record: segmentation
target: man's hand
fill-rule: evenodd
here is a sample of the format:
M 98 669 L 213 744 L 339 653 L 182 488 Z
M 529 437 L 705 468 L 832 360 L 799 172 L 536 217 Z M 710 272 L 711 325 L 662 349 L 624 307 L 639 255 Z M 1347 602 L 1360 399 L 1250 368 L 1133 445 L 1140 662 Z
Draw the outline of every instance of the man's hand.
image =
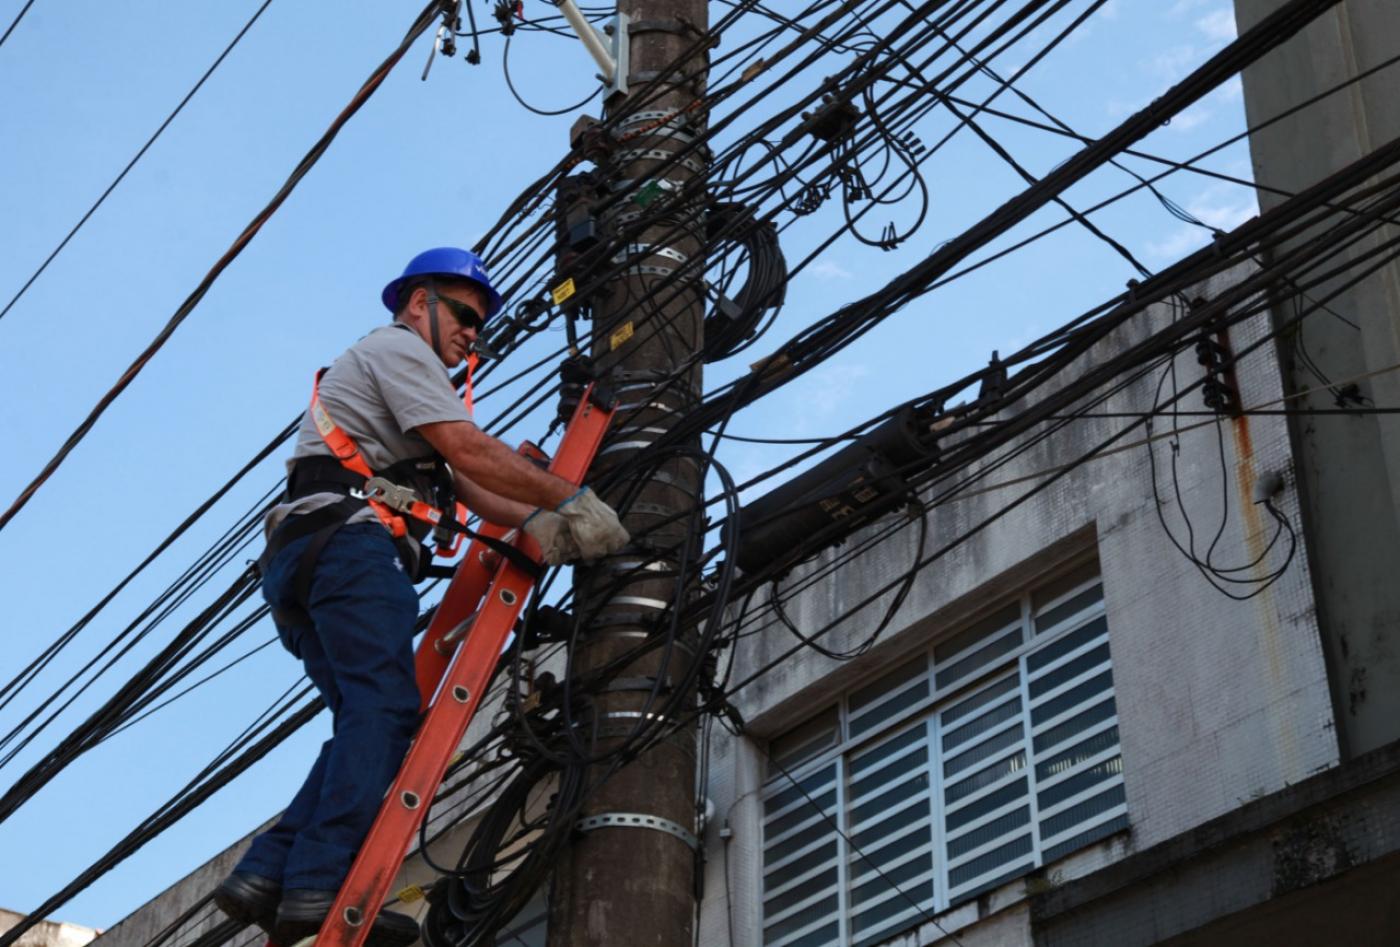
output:
M 538 508 L 524 522 L 521 528 L 539 543 L 545 564 L 553 566 L 579 559 L 581 552 L 570 530 L 568 521 L 561 514 Z
M 630 537 L 614 510 L 596 496 L 590 488 L 584 487 L 556 507 L 558 514 L 566 520 L 582 559 L 587 562 L 594 561 L 621 549 L 630 541 Z

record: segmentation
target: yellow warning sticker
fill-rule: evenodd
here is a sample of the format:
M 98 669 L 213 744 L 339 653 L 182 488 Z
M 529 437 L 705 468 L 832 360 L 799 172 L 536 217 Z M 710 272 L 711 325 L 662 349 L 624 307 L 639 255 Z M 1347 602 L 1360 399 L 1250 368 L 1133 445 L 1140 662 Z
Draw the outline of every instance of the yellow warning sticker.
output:
M 412 884 L 400 890 L 397 894 L 398 900 L 402 903 L 411 903 L 425 898 L 425 893 L 421 887 L 415 884 Z
M 574 282 L 572 278 L 569 278 L 551 290 L 552 299 L 555 305 L 561 304 L 574 295 L 576 291 Z
M 612 351 L 617 349 L 634 335 L 634 326 L 633 322 L 629 321 L 613 333 L 610 338 L 610 345 Z

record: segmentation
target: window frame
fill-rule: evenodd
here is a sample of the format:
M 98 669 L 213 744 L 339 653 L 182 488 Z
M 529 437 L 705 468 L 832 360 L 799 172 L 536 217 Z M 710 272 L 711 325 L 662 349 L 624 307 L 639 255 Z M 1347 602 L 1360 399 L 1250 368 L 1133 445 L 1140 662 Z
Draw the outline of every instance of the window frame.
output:
M 847 841 L 863 829 L 852 821 L 853 785 L 913 754 L 895 753 L 864 774 L 853 776 L 859 756 L 922 727 L 925 751 L 923 796 L 927 798 L 930 827 L 929 839 L 880 866 L 882 871 L 928 857 L 928 867 L 899 887 L 924 886 L 931 871 L 932 904 L 898 911 L 870 930 L 880 932 L 874 944 L 899 935 L 929 911 L 943 911 L 1060 858 L 1093 840 L 1058 848 L 1115 823 L 1104 838 L 1128 827 L 1109 625 L 1101 570 L 1096 559 L 1085 559 L 1037 580 L 931 641 L 919 651 L 863 677 L 825 705 L 768 743 L 760 800 L 763 841 L 759 851 L 762 944 L 797 942 L 837 920 L 841 947 L 858 943 L 851 900 L 854 887 L 880 878 L 873 866 L 856 871 L 857 846 Z M 826 768 L 833 766 L 835 793 L 829 813 L 840 825 L 810 844 L 811 851 L 834 842 L 836 852 L 819 867 L 768 891 L 768 875 L 787 862 L 766 863 L 769 822 L 809 805 L 801 794 L 773 813 L 766 812 L 768 801 Z M 830 870 L 831 857 L 836 862 L 836 911 L 769 942 L 767 928 L 830 896 L 830 883 L 770 918 L 768 901 Z M 771 762 L 778 741 L 835 708 L 835 740 L 811 756 L 783 764 L 792 780 Z M 1017 681 L 1004 693 L 966 712 L 969 726 L 1003 705 L 1019 704 L 1016 710 L 950 749 L 944 741 L 959 728 L 945 724 L 944 714 L 1011 679 Z M 997 625 L 992 619 L 1018 605 L 1017 642 L 939 688 L 938 676 L 985 649 L 992 652 L 1010 637 L 1011 624 Z M 950 804 L 946 790 L 982 766 L 1012 761 L 1020 755 L 1021 765 Z M 953 884 L 954 871 L 1029 835 L 1030 850 Z M 1044 834 L 1046 820 L 1117 792 L 1119 801 L 1052 834 Z M 1024 790 L 949 832 L 947 817 L 1020 782 Z M 949 845 L 1024 809 L 1028 810 L 1024 821 L 949 858 Z M 1040 750 L 1037 738 L 1112 701 L 1108 716 Z M 1019 737 L 950 777 L 945 764 L 1019 729 Z M 1102 627 L 1052 659 L 1032 668 L 1031 656 L 1101 622 Z M 1109 743 L 1081 757 L 1062 759 L 1060 768 L 1041 777 L 1040 768 L 1113 731 Z M 1097 586 L 1100 593 L 1042 630 L 1035 623 Z M 938 662 L 934 652 L 984 622 L 990 628 Z M 1035 713 L 1079 688 L 1089 695 L 1036 722 Z M 888 694 L 862 692 L 921 663 Z M 1037 605 L 1036 596 L 1079 573 L 1085 575 Z M 1100 768 L 1104 771 L 1062 796 L 1053 791 Z M 881 793 L 910 777 L 894 770 L 878 788 Z M 861 903 L 863 910 L 902 895 L 891 888 L 887 895 Z M 1107 674 L 1107 687 L 1097 692 L 1088 685 Z M 805 828 L 828 821 L 818 816 L 801 824 Z M 1084 660 L 1101 647 L 1106 653 L 1098 660 Z M 873 724 L 852 730 L 852 723 L 873 719 Z M 906 695 L 922 690 L 924 696 L 906 701 Z M 1056 680 L 1037 692 L 1036 682 Z M 1047 791 L 1058 798 L 1043 804 Z M 865 701 L 851 709 L 856 694 Z

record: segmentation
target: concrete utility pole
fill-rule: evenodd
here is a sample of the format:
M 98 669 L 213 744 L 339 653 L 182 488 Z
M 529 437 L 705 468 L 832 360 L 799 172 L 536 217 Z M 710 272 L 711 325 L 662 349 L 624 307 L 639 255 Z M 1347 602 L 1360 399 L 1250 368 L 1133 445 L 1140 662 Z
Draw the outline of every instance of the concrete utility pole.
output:
M 633 111 L 616 130 L 612 160 L 603 168 L 605 193 L 625 180 L 654 183 L 637 201 L 624 201 L 596 223 L 604 236 L 615 234 L 655 199 L 667 203 L 659 222 L 628 242 L 625 271 L 592 298 L 594 364 L 618 394 L 622 427 L 611 432 L 593 465 L 592 481 L 638 459 L 643 448 L 667 430 L 702 395 L 701 352 L 705 309 L 701 269 L 694 267 L 641 303 L 671 271 L 702 253 L 704 230 L 703 197 L 680 204 L 675 190 L 705 171 L 704 158 L 695 152 L 666 169 L 665 155 L 683 149 L 703 127 L 703 113 L 694 106 L 705 94 L 707 55 L 694 52 L 674 70 L 660 92 L 629 108 L 641 88 L 701 45 L 709 24 L 706 0 L 619 0 L 619 20 L 627 21 L 630 64 L 618 70 L 630 91 L 611 94 L 606 103 L 609 117 Z M 589 797 L 574 838 L 556 866 L 551 884 L 548 936 L 549 947 L 614 944 L 678 947 L 692 943 L 695 908 L 695 797 L 696 729 L 689 725 L 621 769 Z M 657 523 L 693 509 L 703 489 L 698 461 L 690 457 L 674 457 L 605 492 L 604 499 L 615 505 L 634 490 L 624 522 L 634 536 L 645 534 L 634 555 L 618 556 L 594 569 L 577 569 L 576 590 L 580 610 L 593 610 L 604 595 L 612 594 L 578 646 L 576 667 L 586 673 L 645 642 L 675 593 L 678 558 L 674 551 L 694 537 L 683 517 L 658 529 Z M 624 670 L 594 702 L 591 722 L 600 754 L 640 725 L 652 684 L 660 675 L 663 688 L 681 677 L 695 658 L 683 639 L 670 653 L 669 665 L 659 674 L 665 649 L 656 649 Z M 656 396 L 650 390 L 680 372 L 681 378 Z M 605 774 L 605 764 L 590 769 L 590 784 Z M 620 573 L 634 576 L 617 588 Z

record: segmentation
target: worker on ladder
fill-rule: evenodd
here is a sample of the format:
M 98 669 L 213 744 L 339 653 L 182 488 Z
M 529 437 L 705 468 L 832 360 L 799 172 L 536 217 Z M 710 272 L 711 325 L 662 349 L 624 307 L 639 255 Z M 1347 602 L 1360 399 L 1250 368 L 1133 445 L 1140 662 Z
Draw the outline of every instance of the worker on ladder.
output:
M 448 375 L 471 353 L 478 334 L 504 304 L 477 255 L 457 248 L 436 248 L 417 255 L 381 293 L 393 322 L 366 335 L 319 376 L 288 467 L 287 495 L 266 517 L 267 548 L 262 557 L 263 588 L 283 645 L 297 656 L 333 714 L 333 730 L 301 787 L 275 826 L 256 837 L 235 869 L 217 888 L 213 898 L 226 915 L 265 928 L 279 945 L 289 945 L 318 931 L 403 759 L 420 717 L 412 642 L 420 604 L 412 582 L 423 575 L 430 555 L 420 544 L 432 525 L 415 519 L 423 508 L 450 518 L 459 500 L 489 523 L 522 528 L 539 542 L 545 563 L 598 559 L 629 542 L 615 512 L 592 493 L 541 469 L 479 429 Z M 371 932 L 371 944 L 404 944 L 417 938 L 417 924 L 405 915 L 381 911 Z

